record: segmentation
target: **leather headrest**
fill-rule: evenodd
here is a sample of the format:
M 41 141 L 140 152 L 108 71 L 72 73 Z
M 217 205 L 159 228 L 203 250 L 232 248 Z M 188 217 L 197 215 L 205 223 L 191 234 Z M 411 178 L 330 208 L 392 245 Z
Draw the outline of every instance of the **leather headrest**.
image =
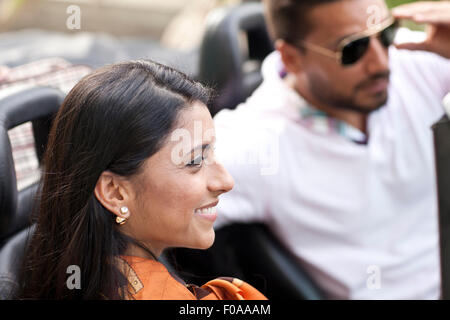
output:
M 16 176 L 11 145 L 8 134 L 8 130 L 29 121 L 34 121 L 41 122 L 46 118 L 48 123 L 60 106 L 64 98 L 64 94 L 57 89 L 45 87 L 35 87 L 8 96 L 0 100 L 0 241 L 17 231 L 17 221 L 18 196 Z M 41 131 L 39 139 L 41 144 L 43 139 Z
M 211 111 L 213 115 L 223 108 L 234 108 L 239 103 L 245 100 L 262 81 L 260 70 L 260 65 L 263 59 L 274 49 L 267 31 L 264 17 L 262 3 L 243 3 L 233 7 L 225 7 L 214 10 L 207 18 L 205 31 L 200 50 L 199 73 L 198 80 L 216 90 L 217 98 L 212 102 Z

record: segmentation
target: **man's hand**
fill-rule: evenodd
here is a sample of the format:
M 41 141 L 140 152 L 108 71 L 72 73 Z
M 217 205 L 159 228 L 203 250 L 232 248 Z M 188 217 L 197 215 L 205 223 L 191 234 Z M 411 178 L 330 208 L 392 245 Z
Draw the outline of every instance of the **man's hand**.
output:
M 421 50 L 434 52 L 446 58 L 450 58 L 450 1 L 438 1 L 436 2 L 426 1 L 415 2 L 415 3 L 398 6 L 392 10 L 392 13 L 395 18 L 402 19 L 409 19 L 416 23 L 423 23 L 427 24 L 427 37 L 425 41 L 420 43 L 404 43 L 396 45 L 398 49 Z

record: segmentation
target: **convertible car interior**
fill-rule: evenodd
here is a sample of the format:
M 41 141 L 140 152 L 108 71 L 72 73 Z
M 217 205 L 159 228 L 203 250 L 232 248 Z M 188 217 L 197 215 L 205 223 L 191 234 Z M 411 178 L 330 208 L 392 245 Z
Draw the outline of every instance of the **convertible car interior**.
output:
M 304 265 L 287 250 L 271 231 L 270 225 L 256 224 L 232 224 L 217 230 L 215 244 L 209 250 L 171 249 L 164 252 L 162 259 L 169 269 L 190 283 L 200 284 L 218 276 L 234 276 L 251 283 L 270 299 L 326 299 L 325 295 L 309 275 Z M 33 231 L 33 225 L 30 218 L 38 200 L 36 196 L 39 186 L 38 182 L 18 192 L 17 181 L 8 130 L 26 122 L 32 122 L 36 151 L 39 161 L 43 153 L 52 119 L 64 99 L 64 94 L 58 90 L 46 87 L 35 87 L 0 99 L 0 299 L 10 299 L 16 287 L 18 269 L 29 238 Z M 261 82 L 261 64 L 265 56 L 273 50 L 264 22 L 263 11 L 261 3 L 245 3 L 213 11 L 208 18 L 206 31 L 200 48 L 196 78 L 216 90 L 217 96 L 210 106 L 213 115 L 223 108 L 233 108 L 246 99 Z M 450 121 L 445 115 L 433 128 L 435 137 L 436 167 L 438 179 L 443 291 L 443 298 L 450 298 L 450 276 L 449 272 L 450 250 L 450 197 L 448 193 L 450 188 Z

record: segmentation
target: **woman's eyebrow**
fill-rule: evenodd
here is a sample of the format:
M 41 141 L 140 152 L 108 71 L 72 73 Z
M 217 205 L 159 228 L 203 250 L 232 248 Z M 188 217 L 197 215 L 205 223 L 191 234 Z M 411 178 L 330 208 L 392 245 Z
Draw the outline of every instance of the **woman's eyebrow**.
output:
M 202 151 L 203 152 L 210 147 L 210 146 L 209 142 L 208 144 L 199 145 L 199 146 L 193 148 L 190 152 L 191 153 L 195 152 L 196 151 L 201 149 Z

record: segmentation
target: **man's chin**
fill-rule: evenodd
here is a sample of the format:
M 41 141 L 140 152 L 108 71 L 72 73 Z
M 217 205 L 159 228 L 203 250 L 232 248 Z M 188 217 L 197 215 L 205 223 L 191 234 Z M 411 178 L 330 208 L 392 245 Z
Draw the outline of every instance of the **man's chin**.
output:
M 352 109 L 355 111 L 358 111 L 362 113 L 368 114 L 379 109 L 385 105 L 387 104 L 388 98 L 387 92 L 382 93 L 375 95 L 377 96 L 372 97 L 370 102 L 362 103 L 355 103 Z
M 374 111 L 379 109 L 385 105 L 388 101 L 388 96 L 387 92 L 381 94 L 375 98 L 375 101 L 372 106 L 371 111 Z

